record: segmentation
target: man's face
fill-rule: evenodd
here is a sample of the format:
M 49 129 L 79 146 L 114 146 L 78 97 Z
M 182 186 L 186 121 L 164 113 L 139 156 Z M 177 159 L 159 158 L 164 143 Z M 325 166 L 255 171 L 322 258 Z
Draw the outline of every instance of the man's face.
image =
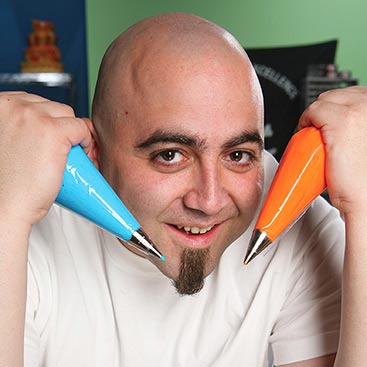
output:
M 151 259 L 163 273 L 176 282 L 177 291 L 185 294 L 194 293 L 201 288 L 204 277 L 213 270 L 223 252 L 249 225 L 253 218 L 261 195 L 263 175 L 261 126 L 262 122 L 261 107 L 244 87 L 231 82 L 221 75 L 200 74 L 174 81 L 163 81 L 158 88 L 148 81 L 134 97 L 127 108 L 121 108 L 115 122 L 116 126 L 113 142 L 104 145 L 100 158 L 102 172 L 161 252 L 165 255 L 166 261 Z

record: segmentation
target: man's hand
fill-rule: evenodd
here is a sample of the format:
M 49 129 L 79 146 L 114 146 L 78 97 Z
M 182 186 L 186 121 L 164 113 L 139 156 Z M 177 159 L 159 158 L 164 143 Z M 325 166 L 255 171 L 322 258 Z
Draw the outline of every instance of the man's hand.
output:
M 57 195 L 60 188 L 68 153 L 72 145 L 81 144 L 86 150 L 91 143 L 91 134 L 85 122 L 81 119 L 76 118 L 71 107 L 47 100 L 41 97 L 21 92 L 0 93 L 0 204 L 2 215 L 26 222 L 31 225 L 41 219 L 47 212 Z
M 312 124 L 321 129 L 322 136 L 326 147 L 326 175 L 329 194 L 332 202 L 344 215 L 351 212 L 362 211 L 367 214 L 367 87 L 350 87 L 344 89 L 332 90 L 321 94 L 317 100 L 307 108 L 301 117 L 299 125 L 304 127 Z

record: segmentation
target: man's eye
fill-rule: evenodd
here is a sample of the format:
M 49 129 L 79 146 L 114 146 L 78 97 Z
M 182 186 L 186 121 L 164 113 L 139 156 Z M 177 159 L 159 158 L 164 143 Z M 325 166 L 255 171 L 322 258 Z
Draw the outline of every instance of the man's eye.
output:
M 158 162 L 166 164 L 172 164 L 181 162 L 184 159 L 183 154 L 176 150 L 166 150 L 158 153 L 154 157 Z
M 230 159 L 235 162 L 241 162 L 245 157 L 245 159 L 248 158 L 246 154 L 244 152 L 240 151 L 235 151 L 230 154 Z
M 236 151 L 234 151 L 224 156 L 224 161 L 226 165 L 228 168 L 237 172 L 244 172 L 252 168 L 254 163 L 255 159 L 254 155 L 249 152 L 240 150 Z
M 251 156 L 248 152 L 242 151 L 235 151 L 231 153 L 230 152 L 228 159 L 233 162 L 238 163 L 246 163 L 250 161 L 251 160 Z
M 150 155 L 150 160 L 156 170 L 165 173 L 171 173 L 176 172 L 185 168 L 190 160 L 190 158 L 183 152 L 179 150 L 175 149 L 167 149 L 154 152 Z

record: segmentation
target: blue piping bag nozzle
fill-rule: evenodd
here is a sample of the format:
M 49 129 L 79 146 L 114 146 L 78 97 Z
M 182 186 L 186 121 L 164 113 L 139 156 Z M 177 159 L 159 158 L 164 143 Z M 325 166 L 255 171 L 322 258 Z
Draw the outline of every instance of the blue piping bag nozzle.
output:
M 72 147 L 69 153 L 67 163 L 64 172 L 64 176 L 60 191 L 56 199 L 56 203 L 80 215 L 125 241 L 127 241 L 133 246 L 141 251 L 155 256 L 163 260 L 166 258 L 156 249 L 153 243 L 143 231 L 140 225 L 123 203 L 83 150 L 79 144 Z

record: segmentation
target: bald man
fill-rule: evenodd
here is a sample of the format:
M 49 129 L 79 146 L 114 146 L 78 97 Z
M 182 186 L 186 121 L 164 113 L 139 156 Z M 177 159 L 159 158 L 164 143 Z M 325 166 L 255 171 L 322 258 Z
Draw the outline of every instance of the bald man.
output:
M 93 103 L 93 122 L 76 118 L 70 107 L 20 92 L 0 94 L 0 234 L 0 366 L 29 366 L 243 366 L 308 366 L 361 366 L 367 361 L 365 339 L 365 265 L 367 258 L 366 230 L 367 196 L 367 154 L 364 142 L 367 136 L 366 88 L 352 88 L 323 94 L 301 117 L 300 128 L 312 124 L 321 129 L 327 152 L 327 177 L 330 196 L 337 210 L 320 198 L 280 241 L 245 268 L 242 263 L 259 207 L 276 168 L 276 162 L 263 148 L 263 105 L 260 87 L 252 66 L 240 44 L 224 29 L 197 16 L 173 13 L 149 18 L 131 27 L 111 44 L 102 62 Z M 144 257 L 129 245 L 74 214 L 52 204 L 60 188 L 68 152 L 75 143 L 81 145 L 166 257 L 166 262 Z M 340 310 L 344 241 L 347 249 L 343 276 L 343 311 Z

